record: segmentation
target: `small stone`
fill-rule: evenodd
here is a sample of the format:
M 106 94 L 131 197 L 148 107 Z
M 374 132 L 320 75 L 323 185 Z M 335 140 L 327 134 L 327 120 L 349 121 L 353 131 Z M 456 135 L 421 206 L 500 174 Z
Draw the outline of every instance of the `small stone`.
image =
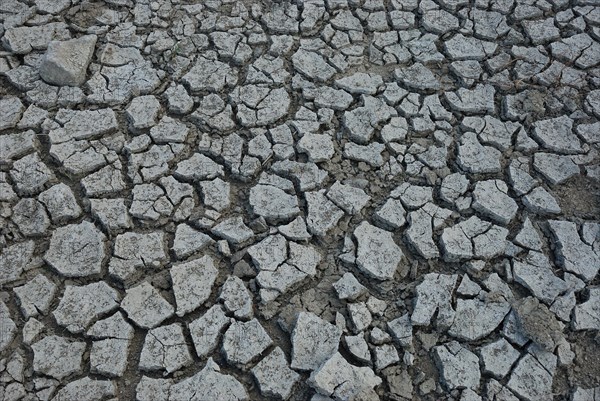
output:
M 223 336 L 223 351 L 228 362 L 233 365 L 241 367 L 245 366 L 265 351 L 273 342 L 258 320 L 254 319 L 248 322 L 233 322 Z
M 368 345 L 364 338 L 364 333 L 359 334 L 354 336 L 350 336 L 346 335 L 344 338 L 345 345 L 348 350 L 355 358 L 364 363 L 369 363 L 371 360 L 371 356 Z
M 385 344 L 375 348 L 375 366 L 377 371 L 380 371 L 391 365 L 398 363 L 400 360 L 397 349 L 393 345 L 389 344 Z
M 121 307 L 126 313 L 128 317 L 136 323 L 140 327 L 148 329 L 156 327 L 166 319 L 174 315 L 174 308 L 160 294 L 151 284 L 144 282 L 137 286 L 127 290 L 125 298 L 121 301 Z
M 372 321 L 372 316 L 369 310 L 364 302 L 357 303 L 352 303 L 347 306 L 349 315 L 353 325 L 355 332 L 360 332 L 368 328 Z
M 42 59 L 40 67 L 40 75 L 43 80 L 52 85 L 65 86 L 81 86 L 85 81 L 87 69 L 93 55 L 97 39 L 96 35 L 87 35 L 78 38 L 65 41 L 53 41 L 49 43 L 46 53 Z
M 352 273 L 347 272 L 337 281 L 333 285 L 334 288 L 340 300 L 346 300 L 353 301 L 355 300 L 364 294 L 367 293 L 367 289 L 360 283 Z

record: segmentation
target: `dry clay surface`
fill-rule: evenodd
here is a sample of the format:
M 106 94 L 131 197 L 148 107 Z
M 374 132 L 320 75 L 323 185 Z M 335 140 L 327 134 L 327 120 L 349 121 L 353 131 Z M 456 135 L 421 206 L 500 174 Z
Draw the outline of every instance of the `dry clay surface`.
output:
M 600 401 L 600 3 L 596 0 L 313 0 L 291 2 L 208 0 L 192 2 L 179 0 L 1 0 L 0 9 L 0 401 L 208 401 L 259 400 Z

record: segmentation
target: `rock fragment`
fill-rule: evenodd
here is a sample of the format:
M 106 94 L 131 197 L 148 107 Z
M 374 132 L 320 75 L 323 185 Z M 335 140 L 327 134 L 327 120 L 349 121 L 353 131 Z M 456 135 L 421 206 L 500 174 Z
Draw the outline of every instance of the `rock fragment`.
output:
M 65 86 L 80 86 L 85 82 L 86 72 L 94 51 L 97 39 L 97 35 L 87 35 L 78 38 L 65 41 L 54 41 L 50 42 L 40 65 L 40 75 L 43 80 L 52 85 Z
M 31 346 L 34 354 L 33 365 L 33 371 L 47 375 L 60 380 L 74 373 L 81 372 L 83 368 L 82 364 L 83 360 L 83 355 L 86 349 L 86 345 L 84 342 L 72 341 L 66 338 L 53 335 L 44 338 Z
M 477 356 L 454 340 L 453 342 L 434 347 L 434 357 L 442 378 L 442 382 L 449 391 L 458 388 L 469 388 L 476 391 L 479 388 L 481 375 L 479 369 L 479 360 Z

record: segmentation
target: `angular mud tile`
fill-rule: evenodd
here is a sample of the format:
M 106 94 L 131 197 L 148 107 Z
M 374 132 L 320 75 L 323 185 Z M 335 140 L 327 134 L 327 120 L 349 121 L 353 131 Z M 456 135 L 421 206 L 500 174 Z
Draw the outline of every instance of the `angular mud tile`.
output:
M 516 329 L 524 336 L 530 339 L 535 343 L 550 353 L 555 349 L 557 344 L 561 343 L 564 339 L 563 328 L 564 326 L 556 320 L 555 315 L 543 304 L 533 297 L 527 297 L 519 300 L 512 305 L 515 313 L 516 321 Z
M 192 181 L 211 179 L 224 175 L 224 170 L 222 166 L 206 156 L 195 152 L 191 157 L 178 163 L 173 176 L 183 180 L 194 180 Z
M 223 339 L 223 351 L 228 362 L 233 366 L 243 367 L 255 359 L 267 349 L 273 342 L 258 320 L 254 319 L 248 322 L 237 322 L 232 323 L 225 333 Z
M 182 327 L 180 323 L 175 323 L 170 325 L 158 327 L 151 330 L 147 333 L 140 357 L 139 368 L 143 370 L 165 370 L 167 374 L 180 369 L 192 363 L 192 358 L 189 353 L 183 333 Z
M 232 376 L 226 374 L 220 373 L 220 367 L 210 357 L 204 368 L 193 376 L 171 386 L 168 401 L 177 401 L 181 400 L 198 401 L 210 400 L 233 401 L 245 401 L 249 400 L 247 392 L 243 385 L 236 379 Z
M 140 327 L 148 329 L 156 327 L 166 319 L 174 315 L 174 307 L 162 297 L 159 292 L 150 283 L 144 282 L 137 286 L 127 290 L 125 298 L 121 301 L 121 308 L 134 323 Z
M 534 154 L 533 161 L 533 168 L 537 171 L 552 185 L 560 184 L 572 177 L 580 174 L 580 167 L 576 164 L 574 162 L 570 156 L 566 156 L 549 153 L 538 152 Z
M 360 332 L 368 328 L 372 321 L 372 316 L 369 310 L 364 302 L 360 302 L 358 303 L 351 303 L 347 305 L 348 313 L 351 321 L 354 328 L 355 332 Z
M 327 161 L 333 157 L 335 153 L 334 143 L 331 135 L 327 134 L 319 134 L 305 133 L 298 142 L 297 147 L 298 152 L 307 154 L 310 161 L 315 163 Z
M 220 335 L 230 322 L 230 318 L 226 317 L 225 313 L 220 305 L 213 305 L 207 312 L 190 323 L 188 325 L 197 355 L 202 359 L 209 355 L 217 347 Z
M 118 308 L 120 299 L 118 291 L 109 286 L 106 282 L 102 281 L 81 286 L 67 285 L 58 306 L 52 313 L 58 324 L 64 327 L 72 333 L 80 333 L 86 330 L 92 322 L 107 313 Z
M 18 279 L 23 272 L 39 266 L 44 262 L 38 257 L 34 256 L 35 246 L 35 241 L 26 241 L 24 242 L 16 243 L 5 248 L 4 248 L 0 254 L 0 284 L 4 284 L 12 281 Z
M 160 379 L 143 376 L 136 387 L 136 399 L 140 401 L 168 401 L 170 388 L 173 383 L 172 379 Z
M 14 182 L 18 193 L 21 195 L 26 195 L 35 194 L 42 191 L 45 185 L 56 180 L 54 173 L 52 172 L 40 158 L 37 153 L 32 153 L 14 162 L 10 171 L 10 175 Z
M 223 285 L 219 296 L 219 300 L 223 301 L 225 307 L 227 311 L 234 314 L 235 318 L 243 320 L 251 319 L 253 316 L 253 308 L 252 295 L 246 287 L 243 281 L 239 278 L 235 276 L 230 276 Z
M 575 307 L 574 310 L 572 324 L 574 330 L 600 330 L 600 288 L 589 288 L 589 297 L 587 301 Z
M 48 251 L 44 254 L 44 259 L 61 274 L 67 277 L 83 277 L 101 273 L 102 267 L 102 263 L 105 258 L 106 246 L 106 238 L 104 234 L 94 226 L 94 224 L 87 221 L 82 221 L 81 223 L 68 225 L 57 229 L 53 232 Z
M 241 216 L 235 216 L 222 221 L 211 229 L 212 233 L 220 237 L 225 239 L 233 245 L 241 245 L 249 241 L 254 237 L 254 233 L 244 222 Z
M 9 309 L 3 301 L 0 301 L 0 327 L 2 331 L 0 338 L 0 352 L 3 352 L 11 343 L 15 337 L 18 328 L 11 317 Z
M 519 357 L 521 353 L 513 347 L 509 342 L 502 338 L 494 342 L 481 347 L 478 352 L 482 361 L 484 372 L 493 375 L 495 378 L 500 379 L 504 378 L 510 371 L 512 367 Z
M 556 199 L 546 190 L 542 187 L 538 187 L 534 189 L 528 194 L 522 197 L 522 199 L 526 209 L 534 213 L 541 214 L 561 214 L 561 209 Z
M 287 241 L 282 235 L 273 235 L 267 237 L 258 243 L 248 248 L 248 252 L 256 268 L 260 270 L 274 271 L 288 258 Z
M 14 291 L 19 300 L 20 307 L 25 318 L 36 316 L 40 313 L 45 315 L 48 311 L 56 293 L 56 285 L 45 276 L 41 274 L 39 274 L 25 284 L 19 287 L 15 287 Z
M 532 132 L 534 137 L 540 141 L 545 148 L 555 152 L 567 154 L 574 153 L 578 153 L 582 152 L 581 142 L 577 136 L 573 131 L 573 120 L 566 116 L 562 116 L 556 118 L 538 121 L 532 124 L 534 128 Z
M 92 379 L 88 377 L 85 377 L 69 383 L 58 392 L 54 396 L 53 400 L 68 400 L 75 399 L 83 401 L 93 401 L 116 396 L 117 392 L 117 387 L 113 381 Z
M 269 185 L 262 185 L 260 184 L 250 189 L 249 201 L 252 208 L 253 213 L 263 217 L 269 221 L 283 220 L 287 221 L 301 213 L 298 204 L 298 200 L 296 196 L 287 194 L 282 190 L 276 187 Z
M 407 86 L 414 89 L 421 90 L 435 90 L 440 89 L 441 85 L 439 81 L 429 69 L 420 63 L 416 63 L 407 68 L 399 68 L 395 70 L 394 74 L 397 80 L 398 80 Z
M 290 240 L 298 241 L 302 241 L 310 239 L 312 235 L 308 232 L 307 228 L 306 223 L 303 217 L 298 216 L 291 222 L 286 225 L 280 226 L 278 227 L 278 231 L 283 235 Z
M 130 341 L 121 339 L 109 338 L 93 342 L 90 353 L 90 369 L 92 373 L 96 373 L 110 377 L 122 377 L 127 367 L 129 354 L 129 347 Z
M 183 259 L 191 255 L 196 252 L 200 251 L 214 241 L 207 235 L 193 228 L 187 224 L 178 225 L 175 233 L 175 237 L 172 248 L 178 259 Z
M 294 68 L 306 76 L 319 82 L 324 82 L 332 78 L 336 71 L 332 66 L 328 64 L 322 56 L 314 52 L 300 49 L 292 56 L 292 61 Z
M 173 265 L 170 271 L 173 284 L 173 289 L 177 306 L 177 315 L 182 316 L 196 309 L 204 303 L 209 297 L 212 291 L 212 287 L 217 276 L 218 271 L 214 264 L 214 260 L 210 256 L 206 255 L 199 259 Z
M 552 376 L 536 358 L 527 353 L 519 362 L 513 371 L 507 384 L 507 387 L 524 399 L 528 401 L 547 399 L 552 399 Z
M 47 208 L 54 223 L 61 223 L 78 217 L 81 215 L 82 211 L 76 200 L 72 190 L 62 182 L 41 193 L 38 198 Z
M 304 193 L 308 207 L 307 225 L 309 231 L 313 234 L 319 236 L 326 236 L 329 231 L 335 227 L 344 214 L 345 213 L 325 196 L 325 190 L 319 190 L 321 191 L 309 192 Z
M 515 281 L 529 289 L 539 300 L 549 305 L 552 304 L 557 297 L 568 289 L 568 284 L 561 279 L 555 276 L 549 260 L 544 254 L 537 252 L 528 252 L 524 258 L 513 259 L 513 273 Z
M 454 288 L 457 286 L 458 275 L 447 275 L 430 273 L 424 276 L 423 282 L 416 287 L 416 295 L 414 309 L 411 318 L 412 325 L 419 326 L 429 326 L 433 317 L 437 311 L 437 325 L 441 327 L 450 327 L 455 317 L 455 313 L 450 302 Z
M 482 173 L 491 173 L 500 172 L 501 168 L 500 162 L 501 152 L 493 147 L 483 146 L 478 140 L 476 135 L 470 132 L 466 132 L 461 136 L 458 148 L 458 156 L 457 160 L 462 169 L 466 172 L 475 174 Z
M 382 383 L 382 379 L 375 375 L 371 368 L 365 367 L 358 367 L 348 363 L 342 355 L 336 352 L 313 371 L 308 381 L 311 386 L 321 394 L 332 396 L 337 399 L 351 399 L 355 396 L 360 394 L 364 391 L 372 390 Z
M 301 312 L 298 316 L 295 327 L 292 333 L 292 358 L 291 367 L 294 369 L 307 370 L 311 370 L 315 369 L 333 355 L 337 351 L 342 331 L 337 327 L 327 322 L 310 312 Z
M 481 375 L 479 368 L 479 358 L 473 353 L 455 341 L 434 347 L 434 358 L 440 372 L 442 384 L 449 390 L 460 388 L 469 388 L 476 391 L 479 388 Z
M 266 396 L 270 396 L 286 400 L 291 396 L 293 387 L 300 380 L 300 375 L 289 368 L 284 352 L 278 347 L 256 365 L 252 370 L 252 372 L 258 383 L 262 394 Z
M 506 183 L 500 180 L 488 180 L 482 181 L 476 183 L 473 193 L 474 201 L 472 206 L 477 211 L 504 225 L 508 224 L 514 217 L 518 210 L 518 204 L 507 194 L 508 190 Z
M 510 304 L 505 301 L 494 302 L 490 301 L 482 301 L 475 299 L 467 299 L 469 300 L 458 299 L 457 304 L 454 321 L 448 332 L 449 335 L 462 340 L 473 341 L 483 338 L 489 335 L 499 326 L 510 309 Z
M 335 203 L 339 207 L 343 209 L 346 213 L 354 215 L 361 212 L 362 209 L 367 205 L 371 198 L 365 191 L 359 188 L 348 185 L 342 184 L 337 180 L 329 189 L 327 192 L 327 197 Z
M 18 158 L 35 151 L 35 146 L 37 143 L 35 131 L 29 130 L 25 132 L 3 135 L 0 139 L 0 163 L 2 164 L 9 163 L 11 159 Z M 2 110 L 3 102 L 6 103 L 5 99 L 0 100 L 0 110 Z
M 182 81 L 190 88 L 192 92 L 196 92 L 206 90 L 220 92 L 226 86 L 234 86 L 237 82 L 237 71 L 226 64 L 216 60 L 211 60 L 204 57 L 199 57 L 194 65 L 187 74 L 183 76 Z
M 48 229 L 50 225 L 50 219 L 43 205 L 33 198 L 23 198 L 13 208 L 13 213 L 12 220 L 17 226 L 19 230 L 23 235 L 28 237 L 35 236 L 39 236 L 45 233 Z
M 577 275 L 587 281 L 592 280 L 597 274 L 600 269 L 600 253 L 596 251 L 589 245 L 583 242 L 580 237 L 575 223 L 567 221 L 552 220 L 548 222 L 550 229 L 557 244 L 555 251 L 558 265 L 564 269 Z
M 142 268 L 155 267 L 159 267 L 167 260 L 167 254 L 165 248 L 165 237 L 163 232 L 158 231 L 142 233 L 128 232 L 118 235 L 115 240 L 113 255 L 109 263 L 109 273 L 124 282 L 128 282 L 141 274 Z
M 71 341 L 66 338 L 53 335 L 45 338 L 33 344 L 31 347 L 34 353 L 33 366 L 34 371 L 40 373 L 50 376 L 60 380 L 74 373 L 78 373 L 82 371 L 83 355 L 86 349 L 86 342 Z
M 379 280 L 387 280 L 393 278 L 400 263 L 404 256 L 403 252 L 393 239 L 392 233 L 373 226 L 364 220 L 354 231 L 354 236 L 358 243 L 356 264 L 365 273 Z

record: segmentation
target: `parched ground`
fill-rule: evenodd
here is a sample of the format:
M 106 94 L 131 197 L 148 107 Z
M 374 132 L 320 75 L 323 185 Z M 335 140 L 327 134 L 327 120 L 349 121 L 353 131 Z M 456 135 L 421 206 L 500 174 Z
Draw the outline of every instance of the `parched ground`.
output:
M 176 0 L 0 0 L 0 400 L 53 401 L 152 401 L 307 400 L 600 401 L 600 3 L 596 0 L 310 0 L 294 2 L 211 0 L 192 2 Z

